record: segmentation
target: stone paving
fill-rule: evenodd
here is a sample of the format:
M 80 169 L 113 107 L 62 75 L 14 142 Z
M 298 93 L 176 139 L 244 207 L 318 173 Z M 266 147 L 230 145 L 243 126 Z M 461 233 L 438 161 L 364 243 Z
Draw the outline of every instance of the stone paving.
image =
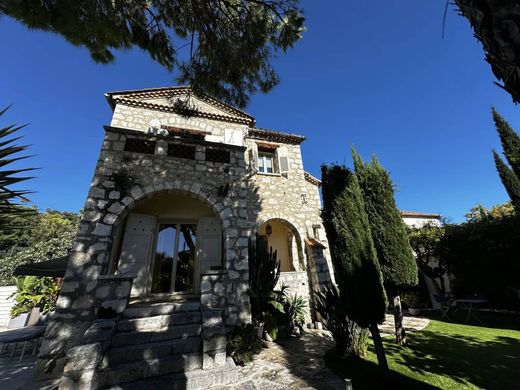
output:
M 244 367 L 237 367 L 241 380 L 233 385 L 212 387 L 215 390 L 246 390 L 267 389 L 280 390 L 285 389 L 289 390 L 304 389 L 345 389 L 344 381 L 329 370 L 324 363 L 323 356 L 326 351 L 333 347 L 334 343 L 328 331 L 316 330 L 307 330 L 301 338 L 286 340 L 280 344 L 268 343 L 268 347 L 255 357 L 253 362 Z
M 345 389 L 345 382 L 327 368 L 323 359 L 324 353 L 335 345 L 328 331 L 307 329 L 302 338 L 284 341 L 279 344 L 275 343 L 267 343 L 268 347 L 255 357 L 253 362 L 244 367 L 238 367 L 239 375 L 242 379 L 234 385 L 211 387 L 215 390 L 246 390 L 267 389 L 280 390 L 285 389 L 289 390 L 304 389 Z M 430 320 L 425 318 L 405 316 L 403 321 L 406 331 L 419 331 L 423 329 L 429 324 Z M 395 334 L 393 315 L 387 314 L 385 322 L 379 327 L 383 337 L 387 337 Z
M 406 331 L 419 331 L 425 328 L 430 322 L 430 320 L 426 318 L 420 317 L 404 316 L 403 323 Z M 381 325 L 379 327 L 382 337 L 395 336 L 395 327 L 394 318 L 393 314 L 386 314 L 385 322 Z

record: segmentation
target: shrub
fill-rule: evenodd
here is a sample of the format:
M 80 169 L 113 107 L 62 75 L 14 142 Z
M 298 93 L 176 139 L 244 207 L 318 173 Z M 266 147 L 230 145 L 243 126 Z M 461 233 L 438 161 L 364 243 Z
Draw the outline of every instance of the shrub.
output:
M 321 316 L 326 327 L 332 334 L 339 356 L 343 358 L 357 356 L 361 357 L 366 354 L 368 343 L 368 331 L 359 327 L 355 322 L 350 320 L 346 312 L 343 302 L 337 289 L 333 284 L 323 285 L 322 291 L 316 292 L 316 310 Z
M 39 308 L 42 314 L 46 314 L 50 311 L 54 310 L 61 286 L 53 278 L 45 277 L 27 276 L 20 278 L 16 278 L 17 291 L 13 294 L 15 298 L 16 303 L 11 310 L 11 317 L 13 318 L 21 314 L 30 312 L 34 308 Z
M 226 350 L 228 355 L 232 357 L 235 363 L 242 366 L 251 361 L 252 361 L 254 355 L 260 353 L 263 345 L 262 340 L 258 337 L 256 329 L 250 324 L 236 328 L 231 332 L 227 336 Z

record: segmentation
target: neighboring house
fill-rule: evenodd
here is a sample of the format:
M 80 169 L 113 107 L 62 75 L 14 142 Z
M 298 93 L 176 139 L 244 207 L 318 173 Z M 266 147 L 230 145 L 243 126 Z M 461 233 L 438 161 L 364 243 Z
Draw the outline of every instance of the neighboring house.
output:
M 311 303 L 313 289 L 333 279 L 328 246 L 320 215 L 320 181 L 304 170 L 300 146 L 306 137 L 254 127 L 256 119 L 245 113 L 188 87 L 173 87 L 108 93 L 106 97 L 113 111 L 111 125 L 105 127 L 105 135 L 54 318 L 48 327 L 38 360 L 39 374 L 60 375 L 65 365 L 62 387 L 92 383 L 103 386 L 171 372 L 221 367 L 225 365 L 225 329 L 251 321 L 248 287 L 248 239 L 256 233 L 277 251 L 282 273 L 280 281 Z M 120 315 L 116 322 L 108 320 L 93 322 L 98 318 L 111 318 Z M 309 307 L 310 317 L 316 316 Z
M 422 227 L 425 225 L 430 224 L 435 226 L 439 226 L 442 224 L 441 219 L 441 215 L 439 214 L 428 213 L 409 211 L 400 211 L 404 222 L 408 226 L 418 228 Z

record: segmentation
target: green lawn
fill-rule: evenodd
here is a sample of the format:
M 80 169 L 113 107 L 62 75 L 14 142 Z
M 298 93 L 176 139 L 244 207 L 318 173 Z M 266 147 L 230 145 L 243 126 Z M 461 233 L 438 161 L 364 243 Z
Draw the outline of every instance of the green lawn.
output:
M 351 378 L 354 389 L 371 389 L 400 387 L 400 389 L 431 389 L 435 388 L 450 389 L 472 389 L 476 388 L 495 389 L 520 389 L 520 317 L 488 313 L 481 313 L 480 317 L 485 325 L 478 326 L 432 320 L 428 327 L 420 332 L 408 333 L 409 346 L 405 348 L 398 347 L 392 338 L 384 338 L 384 344 L 390 369 L 389 375 L 382 375 L 377 365 L 377 360 L 372 348 L 366 360 L 340 361 L 332 350 L 326 356 L 327 365 L 344 378 Z M 464 319 L 464 313 L 459 313 L 458 321 Z

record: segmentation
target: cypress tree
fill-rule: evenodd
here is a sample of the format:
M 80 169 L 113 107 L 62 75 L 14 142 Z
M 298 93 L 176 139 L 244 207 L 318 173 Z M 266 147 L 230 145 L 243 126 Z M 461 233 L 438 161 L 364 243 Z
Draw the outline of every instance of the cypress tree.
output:
M 515 174 L 512 169 L 508 167 L 496 151 L 493 151 L 494 158 L 496 167 L 500 178 L 506 190 L 517 213 L 520 213 L 520 179 Z
M 334 165 L 330 166 L 322 166 L 322 185 L 324 206 L 322 214 L 325 228 L 331 249 L 331 253 L 336 279 L 348 316 L 361 327 L 368 328 L 371 332 L 380 366 L 386 369 L 388 368 L 381 339 L 377 325 L 384 321 L 387 304 L 387 299 L 383 284 L 383 279 L 377 257 L 364 204 L 363 197 L 356 175 L 343 166 Z
M 506 159 L 510 166 L 510 168 L 494 150 L 493 152 L 496 168 L 499 174 L 501 180 L 506 190 L 517 213 L 520 213 L 520 137 L 500 115 L 492 107 L 492 115 L 503 149 Z
M 397 208 L 395 202 L 393 185 L 389 174 L 381 165 L 375 155 L 370 162 L 364 162 L 356 151 L 352 148 L 355 171 L 364 197 L 364 202 L 379 263 L 383 274 L 386 291 L 389 297 L 393 298 L 396 340 L 399 345 L 406 345 L 406 334 L 402 324 L 403 318 L 399 293 L 402 288 L 417 285 L 418 281 L 418 272 L 417 265 L 400 212 Z

